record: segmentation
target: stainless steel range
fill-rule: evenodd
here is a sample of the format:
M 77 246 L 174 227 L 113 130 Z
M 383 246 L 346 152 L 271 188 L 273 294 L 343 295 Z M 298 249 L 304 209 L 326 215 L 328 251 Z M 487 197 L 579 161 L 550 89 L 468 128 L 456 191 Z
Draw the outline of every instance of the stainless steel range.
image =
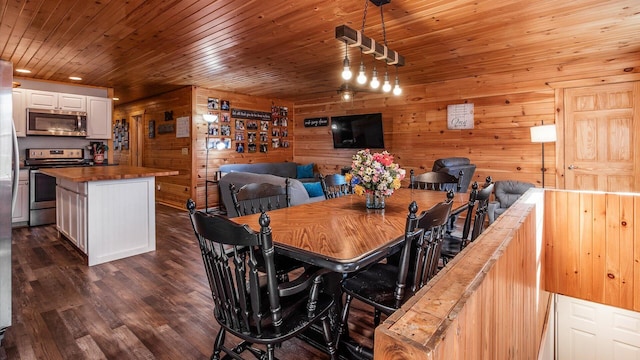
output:
M 41 168 L 62 167 L 87 166 L 88 164 L 84 158 L 84 149 L 26 149 L 25 165 L 30 168 L 29 197 L 30 195 L 29 208 L 29 225 L 34 226 L 56 223 L 56 178 L 43 174 L 40 170 Z

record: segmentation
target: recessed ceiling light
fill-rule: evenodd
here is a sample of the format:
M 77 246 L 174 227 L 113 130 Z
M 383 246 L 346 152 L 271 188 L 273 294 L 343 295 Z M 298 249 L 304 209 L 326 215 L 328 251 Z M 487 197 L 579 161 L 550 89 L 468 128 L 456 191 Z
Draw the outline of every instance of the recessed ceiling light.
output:
M 16 69 L 15 71 L 19 73 L 31 73 L 31 71 L 26 69 Z
M 116 101 L 121 100 L 117 97 L 113 97 L 112 100 Z
M 71 80 L 79 81 L 83 79 L 81 77 L 71 76 L 68 78 Z

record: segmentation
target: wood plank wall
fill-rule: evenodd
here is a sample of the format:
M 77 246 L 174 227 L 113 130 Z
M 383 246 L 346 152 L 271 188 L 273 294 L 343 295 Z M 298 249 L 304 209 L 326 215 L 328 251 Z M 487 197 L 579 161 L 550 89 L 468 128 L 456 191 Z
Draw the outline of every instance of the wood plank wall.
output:
M 554 90 L 563 87 L 590 86 L 607 83 L 637 81 L 639 77 L 640 60 L 636 54 L 622 54 L 606 62 L 586 59 L 582 62 L 541 66 L 528 66 L 520 71 L 488 74 L 480 72 L 477 76 L 404 88 L 400 97 L 363 93 L 357 93 L 352 102 L 344 103 L 335 92 L 323 94 L 312 100 L 295 103 L 297 145 L 294 151 L 294 161 L 303 163 L 316 162 L 323 173 L 332 173 L 350 164 L 353 151 L 333 149 L 330 128 L 303 128 L 303 118 L 379 112 L 383 113 L 386 146 L 398 159 L 401 165 L 408 169 L 430 170 L 434 160 L 444 157 L 461 156 L 470 158 L 477 166 L 475 180 L 482 181 L 490 174 L 494 180 L 511 179 L 532 182 L 541 187 L 541 144 L 530 143 L 529 128 L 542 123 L 562 125 L 562 105 L 555 100 Z M 446 114 L 447 104 L 475 103 L 475 128 L 471 130 L 446 130 Z M 545 143 L 545 187 L 550 188 L 561 187 L 564 172 L 556 156 L 563 143 L 560 137 L 557 143 Z M 403 76 L 401 67 L 399 74 L 402 85 Z M 341 69 L 337 63 L 336 74 Z
M 201 115 L 210 112 L 222 115 L 223 110 L 209 110 L 207 106 L 208 98 L 229 101 L 231 109 L 238 109 L 271 112 L 272 105 L 287 107 L 293 120 L 293 103 L 274 99 L 261 98 L 192 86 L 188 86 L 178 90 L 166 93 L 155 97 L 117 106 L 114 111 L 113 122 L 117 119 L 130 121 L 134 116 L 141 115 L 143 119 L 136 129 L 141 136 L 135 136 L 136 124 L 131 125 L 131 150 L 118 152 L 115 157 L 121 163 L 131 163 L 133 159 L 134 144 L 136 137 L 142 141 L 142 166 L 176 170 L 180 171 L 180 175 L 176 176 L 156 178 L 156 200 L 161 203 L 178 208 L 184 208 L 187 198 L 194 198 L 199 209 L 205 207 L 205 174 L 212 180 L 220 165 L 230 163 L 247 163 L 293 161 L 294 127 L 288 125 L 290 147 L 273 148 L 271 142 L 271 126 L 268 132 L 268 151 L 264 153 L 236 153 L 234 140 L 230 150 L 210 150 L 208 155 L 209 167 L 205 166 L 207 153 L 205 145 L 208 137 L 207 124 Z M 177 138 L 175 131 L 164 134 L 158 133 L 158 125 L 176 125 L 176 118 L 187 115 L 190 120 L 189 137 Z M 209 207 L 218 206 L 218 190 L 216 185 L 210 185 L 209 190 Z M 149 138 L 149 124 L 150 120 L 155 120 L 155 138 Z M 210 138 L 228 138 L 235 139 L 234 120 L 230 119 L 232 130 L 231 137 L 221 136 L 210 136 Z M 164 121 L 166 111 L 173 111 L 173 120 Z
M 296 147 L 294 151 L 294 161 L 304 163 L 315 162 L 322 173 L 338 173 L 341 167 L 350 165 L 355 150 L 333 149 L 330 127 L 304 128 L 302 124 L 305 118 L 351 114 L 382 112 L 386 149 L 391 152 L 405 169 L 415 169 L 419 172 L 430 171 L 435 160 L 451 156 L 468 157 L 477 167 L 473 179 L 480 182 L 490 175 L 495 180 L 513 179 L 541 184 L 541 145 L 530 142 L 530 127 L 543 123 L 552 125 L 555 121 L 554 90 L 546 86 L 519 92 L 502 87 L 504 93 L 483 95 L 481 91 L 453 93 L 447 88 L 448 97 L 443 95 L 436 99 L 432 94 L 445 90 L 441 85 L 405 89 L 400 99 L 392 96 L 387 98 L 369 94 L 357 94 L 352 103 L 342 103 L 335 97 L 331 99 L 321 99 L 316 102 L 296 103 Z M 474 103 L 475 125 L 473 130 L 447 130 L 447 104 Z M 545 186 L 555 187 L 555 143 L 547 143 L 545 147 L 545 166 L 548 170 L 545 176 Z M 456 83 L 447 84 L 458 90 Z
M 211 180 L 220 166 L 224 164 L 247 163 L 278 162 L 292 161 L 295 142 L 293 120 L 293 103 L 277 99 L 268 99 L 204 88 L 195 87 L 195 97 L 193 131 L 194 135 L 192 145 L 193 152 L 192 191 L 198 208 L 205 208 L 205 192 L 204 185 L 207 174 Z M 234 118 L 230 119 L 231 129 L 232 149 L 219 151 L 214 149 L 208 151 L 208 169 L 206 165 L 207 153 L 205 145 L 207 141 L 207 124 L 201 115 L 208 112 L 221 113 L 226 111 L 212 111 L 207 109 L 207 98 L 213 98 L 229 100 L 231 109 L 236 109 L 271 112 L 272 106 L 285 107 L 289 109 L 288 136 L 285 140 L 289 142 L 289 147 L 280 147 L 273 149 L 271 141 L 273 137 L 271 132 L 272 124 L 269 125 L 266 154 L 261 152 L 249 153 L 246 148 L 247 141 L 242 141 L 245 145 L 245 153 L 239 153 L 235 151 L 235 134 L 241 132 L 246 136 L 248 131 L 236 131 Z M 210 185 L 208 190 L 209 202 L 208 207 L 218 206 L 219 202 L 217 185 Z M 211 136 L 211 138 L 222 138 L 222 136 Z
M 451 262 L 412 299 L 387 319 L 375 332 L 374 359 L 537 359 L 551 298 L 550 294 L 542 290 L 541 280 L 538 275 L 542 264 L 538 255 L 542 248 L 536 239 L 542 230 L 542 223 L 537 220 L 536 207 L 542 207 L 542 191 L 532 189 L 515 204 Z
M 190 195 L 191 173 L 192 164 L 189 150 L 185 155 L 182 149 L 191 149 L 191 137 L 176 138 L 176 131 L 162 134 L 158 130 L 159 125 L 173 125 L 175 130 L 176 118 L 184 116 L 191 117 L 192 105 L 192 96 L 191 87 L 186 87 L 151 98 L 116 106 L 114 110 L 113 121 L 117 119 L 126 119 L 130 122 L 134 115 L 142 115 L 140 124 L 131 126 L 132 131 L 138 130 L 142 142 L 138 148 L 134 148 L 135 142 L 133 142 L 128 153 L 120 154 L 119 161 L 131 161 L 132 151 L 142 151 L 142 159 L 141 166 L 180 171 L 178 176 L 156 177 L 156 201 L 171 206 L 184 208 L 187 199 Z M 154 138 L 149 138 L 149 121 L 155 121 L 155 134 Z M 165 121 L 165 112 L 173 111 L 173 120 Z M 131 132 L 130 139 L 137 135 Z
M 632 194 L 555 191 L 548 191 L 545 195 L 545 253 L 544 284 L 547 291 L 635 311 L 640 311 L 640 195 Z

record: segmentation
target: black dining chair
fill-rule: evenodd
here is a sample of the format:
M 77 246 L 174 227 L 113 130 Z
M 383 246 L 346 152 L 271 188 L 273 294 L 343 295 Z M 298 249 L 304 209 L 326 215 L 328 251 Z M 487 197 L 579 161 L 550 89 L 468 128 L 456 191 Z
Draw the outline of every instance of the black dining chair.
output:
M 348 331 L 348 320 L 351 302 L 355 298 L 374 308 L 374 326 L 379 326 L 381 313 L 389 315 L 399 308 L 403 303 L 428 282 L 437 272 L 437 264 L 440 258 L 439 251 L 442 238 L 446 230 L 446 226 L 452 206 L 453 192 L 448 192 L 446 200 L 417 215 L 418 205 L 414 200 L 409 206 L 409 213 L 406 220 L 404 240 L 398 261 L 390 260 L 374 264 L 344 279 L 341 287 L 346 296 L 337 340 Z M 361 348 L 359 355 L 367 357 L 368 351 Z
M 320 177 L 322 189 L 326 199 L 330 199 L 346 195 L 352 193 L 352 188 L 346 180 L 346 176 L 339 174 L 332 174 L 328 175 L 321 175 Z
M 239 216 L 248 215 L 264 211 L 269 211 L 290 206 L 290 179 L 286 178 L 284 187 L 275 184 L 263 183 L 249 183 L 237 189 L 234 183 L 229 184 L 233 204 Z
M 241 359 L 239 354 L 247 350 L 259 359 L 274 359 L 274 350 L 283 342 L 300 334 L 315 323 L 321 323 L 326 347 L 331 359 L 338 359 L 328 316 L 334 303 L 332 295 L 322 292 L 323 276 L 327 271 L 317 268 L 308 268 L 297 278 L 290 282 L 280 284 L 277 280 L 274 259 L 274 249 L 269 216 L 264 212 L 260 215 L 259 222 L 261 230 L 257 232 L 245 225 L 240 225 L 221 215 L 214 215 L 195 210 L 195 204 L 190 198 L 187 203 L 191 221 L 201 252 L 214 303 L 214 316 L 221 328 L 215 338 L 212 359 L 219 359 L 222 352 L 226 354 L 225 358 Z M 225 342 L 227 332 L 240 339 L 240 343 L 233 347 L 226 347 Z M 258 253 L 262 255 L 267 274 L 261 275 L 257 268 L 256 258 Z M 266 350 L 253 346 L 259 344 L 266 346 Z
M 476 181 L 472 185 L 472 190 L 470 194 L 469 200 L 466 206 L 466 212 L 465 219 L 461 236 L 456 236 L 449 232 L 444 236 L 442 245 L 441 258 L 444 266 L 470 243 L 476 239 L 484 230 L 490 199 L 494 186 L 490 176 L 488 177 L 480 190 Z
M 229 186 L 234 207 L 240 216 L 254 214 L 260 212 L 274 210 L 290 206 L 290 197 L 289 192 L 290 182 L 287 177 L 284 187 L 278 185 L 265 183 L 249 183 L 236 190 L 235 183 L 230 183 Z M 276 253 L 275 257 L 276 271 L 281 281 L 288 281 L 288 274 L 292 271 L 306 266 L 305 263 L 280 254 Z M 260 254 L 257 254 L 258 270 L 264 272 L 264 266 Z
M 410 188 L 415 189 L 442 191 L 447 191 L 452 190 L 458 193 L 461 189 L 461 180 L 464 174 L 461 169 L 458 177 L 449 174 L 445 172 L 432 171 L 416 175 L 412 168 L 410 171 Z

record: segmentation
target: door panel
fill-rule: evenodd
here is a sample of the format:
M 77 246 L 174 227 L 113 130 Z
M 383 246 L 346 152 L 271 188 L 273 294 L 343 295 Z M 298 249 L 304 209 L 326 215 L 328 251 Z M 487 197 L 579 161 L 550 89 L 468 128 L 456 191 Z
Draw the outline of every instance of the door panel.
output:
M 640 360 L 640 313 L 560 295 L 556 295 L 557 299 L 557 359 L 561 360 L 596 359 L 628 360 Z
M 617 192 L 638 191 L 634 176 L 638 168 L 637 152 L 638 142 L 636 135 L 639 129 L 638 118 L 639 108 L 634 103 L 634 96 L 639 95 L 637 83 L 622 83 L 581 88 L 566 89 L 564 99 L 566 111 L 564 135 L 565 149 L 565 188 L 573 190 L 593 190 Z

